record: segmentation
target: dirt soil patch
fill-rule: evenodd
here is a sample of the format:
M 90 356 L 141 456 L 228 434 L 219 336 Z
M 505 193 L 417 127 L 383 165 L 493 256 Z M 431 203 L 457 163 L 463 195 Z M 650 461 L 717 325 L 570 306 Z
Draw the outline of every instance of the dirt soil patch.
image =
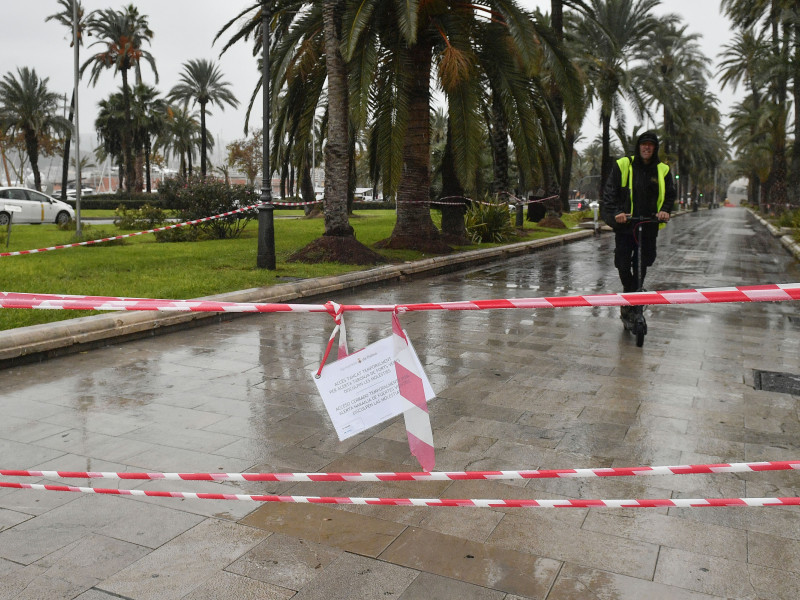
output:
M 386 262 L 386 259 L 352 237 L 332 236 L 322 236 L 289 257 L 288 262 L 300 262 L 310 264 L 314 264 L 326 262 L 333 262 L 345 264 L 372 266 Z

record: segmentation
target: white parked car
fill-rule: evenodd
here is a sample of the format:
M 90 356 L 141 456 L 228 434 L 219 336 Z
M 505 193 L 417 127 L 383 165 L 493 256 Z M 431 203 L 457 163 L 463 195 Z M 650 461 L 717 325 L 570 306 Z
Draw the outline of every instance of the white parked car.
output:
M 31 224 L 50 223 L 65 224 L 76 217 L 74 209 L 68 204 L 37 191 L 20 187 L 0 187 L 0 226 L 7 226 L 13 213 L 13 223 L 26 223 Z M 22 210 L 17 211 L 10 207 L 17 207 Z
M 92 188 L 85 185 L 81 186 L 81 196 L 85 196 L 94 195 L 96 191 Z M 66 193 L 66 197 L 74 199 L 77 194 L 74 184 L 70 184 L 67 188 Z

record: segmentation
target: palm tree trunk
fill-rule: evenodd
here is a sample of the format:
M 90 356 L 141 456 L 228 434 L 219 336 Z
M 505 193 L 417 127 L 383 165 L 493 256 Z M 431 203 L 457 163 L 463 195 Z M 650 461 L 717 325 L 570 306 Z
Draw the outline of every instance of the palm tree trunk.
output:
M 39 155 L 38 141 L 35 133 L 32 129 L 24 128 L 24 136 L 27 154 L 28 154 L 34 176 L 34 183 L 36 191 L 41 191 L 41 177 L 38 165 L 38 153 Z
M 430 81 L 432 54 L 432 44 L 420 39 L 409 51 L 410 65 L 409 115 L 403 150 L 403 166 L 397 194 L 397 221 L 387 245 L 392 248 L 440 252 L 450 250 L 442 240 L 430 216 L 429 196 L 430 190 Z
M 70 147 L 71 143 L 71 129 L 66 133 L 62 166 L 61 191 L 61 199 L 62 201 L 66 200 L 66 195 L 68 176 Z M 69 112 L 69 121 L 72 122 L 74 117 L 75 92 L 73 89 Z
M 305 203 L 313 203 L 315 199 L 315 194 L 311 177 L 310 162 L 310 149 L 306 149 L 301 171 L 300 185 L 302 200 Z M 306 215 L 313 209 L 313 204 L 308 204 L 304 207 Z
M 452 142 L 451 126 L 448 121 L 445 148 L 442 163 L 442 187 L 441 198 L 446 198 L 446 202 L 455 203 L 460 201 L 456 198 L 464 195 L 464 191 L 456 175 Z M 466 203 L 459 206 L 449 205 L 443 205 L 441 209 L 442 215 L 442 234 L 446 242 L 456 245 L 465 245 L 468 241 L 465 222 Z
M 794 209 L 800 206 L 800 115 L 798 109 L 800 106 L 800 22 L 794 26 L 795 35 L 793 91 L 794 103 L 794 142 L 792 151 L 790 167 L 788 175 L 788 200 Z M 796 8 L 795 11 L 800 12 L 800 8 Z
M 560 185 L 560 196 L 562 200 L 562 209 L 565 212 L 570 212 L 569 201 L 571 176 L 574 148 L 576 133 L 572 126 L 568 123 L 566 127 L 565 138 L 565 153 L 564 162 L 562 166 L 561 180 Z M 566 207 L 563 201 L 566 197 Z
M 206 156 L 207 150 L 206 127 L 206 102 L 200 102 L 201 122 L 201 177 L 205 179 L 207 172 L 207 160 Z
M 597 197 L 602 199 L 602 192 L 610 174 L 612 169 L 612 160 L 610 156 L 610 129 L 611 113 L 602 112 L 601 116 L 602 128 L 602 153 L 601 174 Z
M 325 57 L 328 76 L 328 126 L 327 143 L 325 149 L 325 191 L 324 206 L 325 236 L 353 237 L 355 232 L 349 223 L 347 204 L 349 171 L 350 171 L 348 146 L 349 136 L 349 111 L 347 69 L 340 50 L 341 20 L 345 4 L 340 0 L 325 0 L 322 5 L 325 43 Z
M 121 69 L 123 98 L 126 125 L 123 129 L 122 141 L 125 170 L 125 180 L 126 190 L 130 195 L 135 181 L 135 168 L 133 156 L 133 126 L 131 114 L 131 106 L 130 91 L 128 86 L 127 73 L 127 69 Z
M 145 166 L 146 188 L 147 194 L 151 193 L 151 177 L 150 162 L 151 144 L 149 134 L 148 134 L 145 141 Z
M 490 134 L 490 139 L 493 157 L 493 170 L 494 180 L 492 186 L 493 193 L 508 192 L 510 187 L 509 176 L 508 130 L 499 95 L 496 90 L 492 90 L 491 117 L 492 123 Z M 450 139 L 449 135 L 450 129 L 448 126 L 448 143 Z

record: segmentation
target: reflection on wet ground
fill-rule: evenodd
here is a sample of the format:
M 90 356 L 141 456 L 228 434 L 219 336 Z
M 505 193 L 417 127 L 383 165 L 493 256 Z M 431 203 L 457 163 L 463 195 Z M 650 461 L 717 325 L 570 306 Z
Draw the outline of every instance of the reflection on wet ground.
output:
M 549 598 L 796 598 L 800 592 L 800 512 L 794 509 L 466 509 L 287 505 L 66 494 L 0 489 L 0 598 L 364 598 Z M 566 468 L 800 459 L 798 397 L 753 389 L 752 369 L 800 373 L 797 308 L 792 302 L 718 305 L 653 306 L 648 309 L 649 334 L 642 349 L 622 328 L 616 307 L 408 313 L 400 316 L 438 396 L 430 405 L 439 470 Z M 324 314 L 259 315 L 4 371 L 0 405 L 0 454 L 4 468 L 116 471 L 404 471 L 418 468 L 408 449 L 402 417 L 340 443 L 311 379 L 334 323 Z M 689 498 L 800 495 L 800 481 L 793 472 L 763 474 L 502 482 L 296 483 L 70 480 L 75 485 L 163 490 L 309 495 L 480 498 Z M 619 287 L 613 264 L 613 235 L 605 235 L 492 265 L 331 298 L 340 303 L 385 304 L 615 292 Z M 658 264 L 649 272 L 647 288 L 660 290 L 800 281 L 797 264 L 743 209 L 728 209 L 682 215 L 660 233 Z M 347 313 L 349 348 L 361 348 L 391 334 L 389 314 Z

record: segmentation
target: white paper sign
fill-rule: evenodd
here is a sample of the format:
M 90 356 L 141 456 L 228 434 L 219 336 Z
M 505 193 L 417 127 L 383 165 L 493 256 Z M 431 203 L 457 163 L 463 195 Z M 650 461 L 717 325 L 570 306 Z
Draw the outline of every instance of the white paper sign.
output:
M 338 436 L 341 441 L 400 414 L 409 408 L 410 403 L 400 396 L 394 362 L 392 337 L 390 336 L 344 358 L 325 366 L 319 379 L 314 379 Z M 434 398 L 435 394 L 410 343 L 409 344 L 416 367 L 422 379 L 426 400 Z

